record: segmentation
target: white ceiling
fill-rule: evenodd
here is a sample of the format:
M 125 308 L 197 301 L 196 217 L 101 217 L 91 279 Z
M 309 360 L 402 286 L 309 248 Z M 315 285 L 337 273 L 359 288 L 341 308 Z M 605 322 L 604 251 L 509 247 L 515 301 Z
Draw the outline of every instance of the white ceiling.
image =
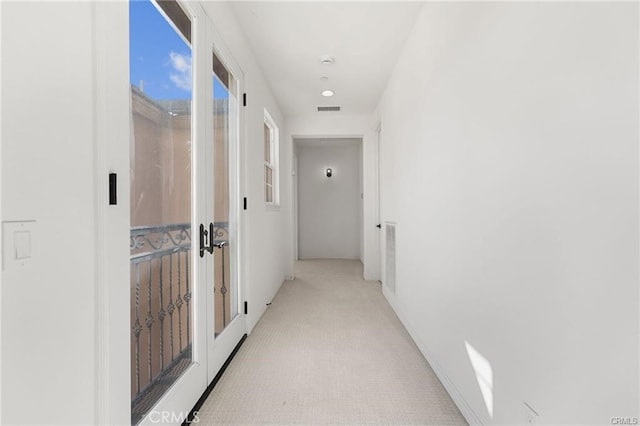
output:
M 292 116 L 312 114 L 337 114 L 317 112 L 317 106 L 342 106 L 342 114 L 371 113 L 376 106 L 404 43 L 422 6 L 420 2 L 317 2 L 281 2 L 261 1 L 257 2 L 234 2 L 232 6 L 245 35 L 285 116 Z M 322 65 L 319 60 L 324 54 L 335 57 L 334 65 Z M 319 94 L 325 89 L 335 90 L 335 96 L 327 99 Z M 330 79 L 325 82 L 321 81 L 322 75 Z

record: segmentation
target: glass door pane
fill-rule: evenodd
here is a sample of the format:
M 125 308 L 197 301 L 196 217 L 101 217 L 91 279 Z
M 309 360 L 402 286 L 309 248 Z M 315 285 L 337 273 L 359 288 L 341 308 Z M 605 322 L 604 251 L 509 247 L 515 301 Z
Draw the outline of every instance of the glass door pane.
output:
M 192 234 L 191 139 L 191 116 L 192 94 L 190 24 L 188 17 L 176 2 L 130 1 L 130 64 L 132 132 L 130 146 L 131 170 L 130 195 L 131 211 L 130 256 L 131 278 L 131 378 L 132 424 L 138 423 L 192 363 L 193 275 L 191 245 Z
M 230 136 L 233 131 L 233 125 L 236 116 L 233 112 L 237 95 L 237 81 L 214 53 L 213 58 L 213 111 L 214 117 L 213 124 L 214 146 L 214 207 L 215 243 L 217 247 L 214 251 L 214 326 L 216 336 L 222 332 L 238 313 L 238 296 L 236 275 L 232 271 L 236 264 L 236 250 L 233 235 L 234 225 L 230 224 L 231 212 L 230 195 L 233 191 L 230 171 L 231 155 Z

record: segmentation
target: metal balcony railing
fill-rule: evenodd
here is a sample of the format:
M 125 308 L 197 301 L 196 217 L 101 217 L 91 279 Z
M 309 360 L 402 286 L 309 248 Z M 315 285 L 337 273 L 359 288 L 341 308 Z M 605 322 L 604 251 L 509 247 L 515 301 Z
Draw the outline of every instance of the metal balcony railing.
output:
M 187 223 L 160 226 L 131 227 L 130 238 L 131 288 L 132 386 L 132 425 L 137 423 L 191 363 L 191 313 L 190 304 L 192 297 L 189 272 L 191 245 L 191 225 Z
M 169 388 L 192 363 L 192 277 L 190 273 L 192 236 L 190 222 L 169 225 L 132 227 L 130 233 L 131 295 L 131 372 L 132 424 L 137 424 Z M 214 223 L 215 244 L 226 242 L 228 235 L 228 222 Z M 221 288 L 226 289 L 224 281 Z

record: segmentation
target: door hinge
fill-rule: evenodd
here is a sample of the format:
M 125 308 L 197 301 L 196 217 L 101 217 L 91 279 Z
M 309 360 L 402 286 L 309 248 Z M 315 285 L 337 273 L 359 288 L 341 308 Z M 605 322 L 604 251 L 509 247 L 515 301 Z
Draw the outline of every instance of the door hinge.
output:
M 243 202 L 243 209 L 246 210 L 247 210 L 247 197 L 244 197 Z
M 246 107 L 247 105 L 247 94 L 245 93 L 243 93 L 243 106 Z
M 244 314 L 247 315 L 248 313 L 248 303 L 246 300 L 244 303 Z
M 109 173 L 109 205 L 117 205 L 117 174 L 115 173 Z

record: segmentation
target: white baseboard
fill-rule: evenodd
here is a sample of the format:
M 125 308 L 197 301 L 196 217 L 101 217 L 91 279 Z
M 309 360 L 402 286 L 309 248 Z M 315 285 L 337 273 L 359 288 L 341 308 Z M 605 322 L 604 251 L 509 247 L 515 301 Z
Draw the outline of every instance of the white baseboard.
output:
M 402 313 L 399 308 L 395 295 L 389 292 L 386 286 L 382 285 L 383 294 L 407 331 L 412 339 L 416 344 L 428 363 L 431 367 L 449 395 L 464 417 L 467 422 L 471 425 L 484 425 L 479 417 L 463 397 L 462 393 L 458 390 L 454 384 L 449 378 L 442 366 L 428 349 L 425 343 L 419 339 L 415 330 L 410 323 Z

